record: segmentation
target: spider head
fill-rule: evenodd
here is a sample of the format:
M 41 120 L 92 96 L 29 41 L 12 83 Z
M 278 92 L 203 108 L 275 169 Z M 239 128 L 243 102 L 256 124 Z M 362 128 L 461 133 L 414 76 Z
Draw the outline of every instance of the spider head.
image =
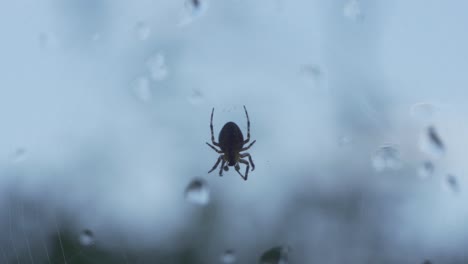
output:
M 238 153 L 228 153 L 228 155 L 225 154 L 225 158 L 228 164 L 228 166 L 235 166 L 238 162 L 239 158 L 240 158 Z

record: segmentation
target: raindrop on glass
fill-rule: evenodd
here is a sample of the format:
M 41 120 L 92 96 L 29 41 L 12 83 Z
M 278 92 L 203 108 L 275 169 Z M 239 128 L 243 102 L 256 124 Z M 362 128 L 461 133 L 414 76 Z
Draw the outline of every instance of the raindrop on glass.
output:
M 236 256 L 234 251 L 232 250 L 227 250 L 222 254 L 221 259 L 221 263 L 226 264 L 231 264 L 236 262 Z
M 445 152 L 445 146 L 437 132 L 433 126 L 429 126 L 425 131 L 422 136 L 420 142 L 420 147 L 422 151 L 429 155 L 430 155 L 435 158 L 440 158 Z
M 133 92 L 136 98 L 141 101 L 144 102 L 149 102 L 152 98 L 152 93 L 149 79 L 145 77 L 140 77 L 133 81 L 132 87 L 133 91 Z
M 417 103 L 411 106 L 410 111 L 410 115 L 414 118 L 420 121 L 425 122 L 431 122 L 434 117 L 436 113 L 436 108 L 433 104 L 425 102 L 420 102 L 422 103 Z
M 264 252 L 261 256 L 259 262 L 261 264 L 287 264 L 288 262 L 289 257 L 290 249 L 289 247 L 282 246 L 278 246 L 270 249 Z
M 165 57 L 163 53 L 157 52 L 159 53 L 157 53 L 153 55 L 148 59 L 146 64 L 149 71 L 152 79 L 156 81 L 160 81 L 165 79 L 168 75 L 168 71 L 167 66 L 165 61 Z
M 79 241 L 82 246 L 91 246 L 93 243 L 94 245 L 94 235 L 92 231 L 88 229 L 86 229 L 81 232 L 79 237 Z
M 451 174 L 447 174 L 446 177 L 446 182 L 447 186 L 452 192 L 456 193 L 460 191 L 460 189 L 457 178 L 453 175 Z
M 361 9 L 359 0 L 348 0 L 345 4 L 344 8 L 343 9 L 343 13 L 346 18 L 356 21 L 362 19 L 363 17 L 363 15 Z
M 19 162 L 21 162 L 25 160 L 27 154 L 27 150 L 24 148 L 20 147 L 20 148 L 15 149 L 13 153 L 11 155 L 11 160 L 16 163 Z
M 380 172 L 386 170 L 396 170 L 401 168 L 402 164 L 399 150 L 395 145 L 391 145 L 387 144 L 380 147 L 375 152 L 372 158 L 372 165 L 376 171 Z
M 135 31 L 138 39 L 142 41 L 148 39 L 151 33 L 151 29 L 147 23 L 142 21 L 140 21 L 136 23 L 135 27 Z
M 431 261 L 427 260 L 426 260 L 422 263 L 425 264 L 432 264 Z
M 424 161 L 420 166 L 418 169 L 418 174 L 421 179 L 426 179 L 432 176 L 434 172 L 435 169 L 433 163 L 430 161 Z
M 197 179 L 192 180 L 186 188 L 185 191 L 185 197 L 187 201 L 193 204 L 199 205 L 202 206 L 207 205 L 210 199 L 210 195 L 209 188 L 207 184 L 204 179 L 199 178 L 195 178 Z

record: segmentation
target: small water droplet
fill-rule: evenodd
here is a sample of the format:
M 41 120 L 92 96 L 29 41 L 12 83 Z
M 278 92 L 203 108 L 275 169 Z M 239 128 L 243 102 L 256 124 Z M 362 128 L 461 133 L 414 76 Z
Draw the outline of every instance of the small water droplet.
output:
M 379 172 L 389 169 L 390 170 L 396 170 L 401 168 L 402 164 L 400 156 L 400 153 L 398 149 L 395 145 L 387 144 L 380 147 L 376 151 L 372 157 L 372 164 L 375 170 Z
M 195 178 L 197 179 L 192 180 L 186 188 L 185 193 L 185 197 L 187 201 L 193 204 L 199 205 L 202 206 L 207 205 L 210 199 L 210 194 L 208 186 L 205 180 L 204 180 L 200 178 Z
M 434 117 L 437 111 L 435 106 L 433 104 L 426 102 L 420 102 L 422 103 L 417 103 L 411 106 L 410 111 L 410 115 L 414 118 L 420 121 L 425 122 L 431 122 Z
M 232 250 L 227 250 L 222 254 L 221 259 L 221 263 L 226 264 L 231 264 L 236 262 L 236 256 L 234 251 Z
M 144 21 L 140 21 L 136 23 L 135 27 L 135 31 L 138 39 L 142 41 L 148 39 L 151 34 L 151 29 L 149 25 L 145 22 Z
M 91 246 L 93 243 L 94 245 L 94 235 L 92 231 L 88 229 L 86 229 L 81 232 L 79 237 L 79 241 L 82 246 Z
M 191 23 L 197 18 L 203 15 L 206 11 L 208 7 L 208 1 L 206 0 L 186 0 L 185 3 L 185 13 L 180 23 L 181 26 L 186 25 Z
M 356 21 L 362 19 L 363 17 L 362 10 L 361 12 L 360 2 L 357 0 L 348 0 L 345 4 L 344 8 L 343 9 L 343 13 L 346 18 Z
M 20 148 L 15 149 L 13 153 L 11 155 L 11 160 L 16 163 L 24 161 L 27 155 L 27 150 L 24 148 L 20 147 Z
M 55 34 L 50 32 L 46 33 L 47 32 L 43 32 L 39 34 L 39 44 L 42 49 L 47 50 L 51 50 L 56 48 L 59 46 L 59 42 L 58 38 Z
M 429 126 L 425 132 L 422 136 L 420 142 L 420 147 L 422 151 L 435 158 L 440 158 L 445 153 L 445 149 L 444 144 L 441 139 L 437 132 L 433 126 Z
M 152 97 L 152 92 L 149 79 L 145 77 L 139 77 L 133 82 L 132 86 L 133 92 L 136 98 L 141 101 L 143 102 L 147 102 L 151 101 Z
M 198 89 L 194 89 L 192 92 L 191 96 L 188 99 L 188 100 L 191 104 L 196 105 L 200 104 L 203 100 L 203 93 Z
M 309 65 L 304 65 L 302 66 L 300 71 L 301 75 L 308 79 L 310 79 L 316 81 L 320 81 L 321 77 L 322 77 L 323 73 L 321 69 L 318 65 L 314 65 L 308 64 Z
M 424 161 L 420 166 L 418 170 L 418 174 L 421 179 L 426 179 L 432 176 L 434 172 L 435 169 L 433 163 L 430 161 Z
M 431 261 L 427 260 L 426 260 L 422 263 L 425 264 L 432 264 Z
M 339 139 L 339 143 L 338 141 L 339 146 L 346 146 L 352 143 L 352 141 L 351 137 L 347 136 L 341 136 Z
M 147 61 L 147 67 L 150 73 L 152 79 L 156 81 L 160 81 L 165 79 L 167 77 L 168 73 L 167 65 L 166 65 L 164 53 L 158 52 L 150 57 Z
M 94 33 L 92 36 L 92 41 L 99 41 L 101 38 L 101 34 L 99 33 Z
M 446 182 L 447 186 L 452 192 L 457 193 L 461 190 L 460 189 L 457 178 L 453 175 L 451 174 L 447 174 L 446 177 Z
M 288 262 L 290 250 L 291 249 L 287 246 L 278 246 L 270 249 L 264 252 L 260 258 L 259 263 L 262 264 L 287 264 Z

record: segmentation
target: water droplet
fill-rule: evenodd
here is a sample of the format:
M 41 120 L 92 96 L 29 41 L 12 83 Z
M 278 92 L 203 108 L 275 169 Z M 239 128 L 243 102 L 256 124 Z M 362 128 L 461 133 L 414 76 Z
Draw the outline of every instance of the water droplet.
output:
M 145 77 L 140 77 L 135 80 L 134 81 L 132 85 L 133 92 L 136 98 L 141 101 L 143 102 L 147 102 L 151 101 L 152 97 L 152 93 L 149 79 Z
M 94 245 L 94 235 L 92 231 L 88 229 L 86 229 L 81 232 L 79 237 L 79 241 L 82 246 L 91 246 L 93 243 Z
M 410 111 L 411 116 L 416 119 L 423 122 L 431 122 L 436 113 L 436 108 L 433 104 L 425 102 L 420 102 L 422 103 L 417 103 L 411 106 Z
M 435 169 L 433 163 L 430 161 L 424 161 L 420 166 L 418 170 L 418 174 L 421 179 L 426 179 L 432 176 L 434 172 Z
M 425 132 L 422 136 L 420 142 L 420 146 L 422 151 L 435 158 L 440 158 L 445 152 L 445 148 L 443 143 L 440 137 L 437 132 L 433 126 L 429 126 Z
M 341 136 L 339 139 L 339 143 L 338 141 L 339 146 L 346 146 L 350 144 L 351 144 L 352 140 L 351 137 L 347 136 Z
M 199 205 L 203 206 L 208 204 L 210 197 L 209 189 L 207 184 L 204 179 L 199 178 L 195 178 L 197 179 L 192 180 L 188 186 L 186 188 L 185 193 L 185 197 L 187 201 L 193 204 Z
M 164 54 L 163 54 L 159 52 L 151 56 L 147 61 L 147 67 L 153 80 L 158 81 L 164 80 L 167 76 L 168 74 L 168 70 L 166 65 L 165 58 Z
M 372 157 L 372 164 L 375 170 L 379 172 L 383 171 L 387 169 L 394 170 L 400 169 L 402 165 L 401 159 L 400 157 L 400 153 L 398 149 L 395 145 L 394 145 L 387 144 L 382 146 L 376 151 Z
M 300 72 L 303 77 L 316 81 L 320 81 L 321 77 L 322 77 L 323 73 L 321 69 L 318 65 L 313 65 L 307 64 L 309 65 L 304 65 L 302 66 Z
M 227 250 L 222 254 L 221 259 L 221 263 L 226 264 L 231 264 L 236 262 L 236 256 L 234 251 L 232 250 Z
M 194 89 L 192 92 L 191 96 L 188 99 L 188 101 L 192 104 L 196 105 L 201 103 L 203 100 L 203 93 L 198 89 Z
M 432 264 L 431 261 L 427 260 L 426 260 L 422 263 L 425 264 Z
M 457 193 L 461 190 L 460 189 L 457 178 L 453 175 L 451 174 L 447 174 L 446 177 L 446 182 L 447 186 L 452 192 Z
M 191 23 L 197 18 L 203 15 L 206 11 L 208 7 L 208 1 L 206 0 L 186 0 L 185 3 L 185 13 L 180 23 L 181 26 L 186 25 Z
M 151 29 L 147 23 L 142 21 L 140 21 L 136 23 L 135 27 L 135 31 L 138 39 L 142 41 L 148 39 L 151 33 Z
M 92 41 L 99 41 L 101 38 L 101 34 L 99 33 L 94 33 L 92 36 Z
M 345 4 L 344 8 L 343 9 L 343 13 L 346 18 L 356 21 L 362 19 L 363 17 L 362 10 L 361 12 L 360 2 L 357 0 L 348 0 Z
M 57 48 L 59 45 L 59 41 L 57 37 L 54 33 L 49 33 L 43 32 L 39 34 L 39 44 L 41 48 L 45 50 L 49 50 Z
M 16 163 L 24 161 L 27 155 L 27 150 L 24 148 L 20 147 L 20 148 L 15 149 L 13 153 L 11 155 L 11 160 Z
M 286 246 L 278 246 L 270 249 L 263 253 L 261 257 L 260 258 L 259 263 L 264 264 L 280 264 L 280 263 L 284 264 L 288 263 L 290 248 Z

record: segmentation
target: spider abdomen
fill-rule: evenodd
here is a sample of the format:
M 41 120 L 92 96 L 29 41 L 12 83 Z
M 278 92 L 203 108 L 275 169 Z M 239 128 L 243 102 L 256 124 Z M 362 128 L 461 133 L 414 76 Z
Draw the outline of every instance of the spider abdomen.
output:
M 219 134 L 219 138 L 218 139 L 221 150 L 226 153 L 238 152 L 242 149 L 244 142 L 244 138 L 242 133 L 239 127 L 233 122 L 229 122 L 224 125 Z

